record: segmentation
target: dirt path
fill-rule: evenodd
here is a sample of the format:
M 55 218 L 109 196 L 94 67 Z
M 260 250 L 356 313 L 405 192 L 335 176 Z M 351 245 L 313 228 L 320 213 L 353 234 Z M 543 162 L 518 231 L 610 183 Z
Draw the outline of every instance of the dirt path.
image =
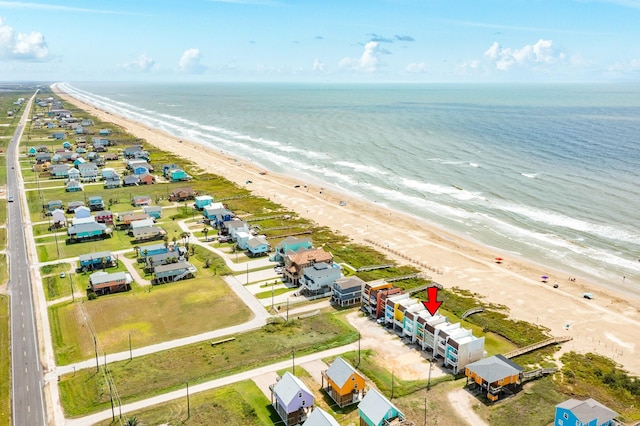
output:
M 476 414 L 473 407 L 475 404 L 479 404 L 478 400 L 476 399 L 464 389 L 459 389 L 449 393 L 447 397 L 452 407 L 463 420 L 472 426 L 490 426 L 483 419 Z

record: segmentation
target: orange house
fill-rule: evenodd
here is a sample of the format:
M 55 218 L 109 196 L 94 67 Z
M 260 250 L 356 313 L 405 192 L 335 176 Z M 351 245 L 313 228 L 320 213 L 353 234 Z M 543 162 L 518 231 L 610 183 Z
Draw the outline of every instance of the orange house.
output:
M 360 402 L 365 394 L 365 378 L 360 374 L 348 363 L 338 356 L 328 369 L 322 372 L 322 387 L 333 400 L 341 407 Z
M 525 369 L 501 355 L 496 355 L 479 360 L 466 366 L 465 371 L 467 378 L 467 383 L 472 381 L 487 393 L 487 399 L 495 402 L 499 397 L 500 392 L 502 392 L 504 387 L 509 386 L 517 386 L 521 384 L 521 372 Z

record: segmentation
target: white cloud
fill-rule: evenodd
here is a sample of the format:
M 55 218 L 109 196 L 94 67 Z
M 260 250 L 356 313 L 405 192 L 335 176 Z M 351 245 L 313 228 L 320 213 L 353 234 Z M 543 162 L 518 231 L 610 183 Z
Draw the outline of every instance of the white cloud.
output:
M 12 27 L 4 23 L 4 21 L 0 16 L 0 57 L 9 59 L 33 61 L 45 61 L 48 57 L 49 51 L 43 35 L 38 32 L 25 33 L 15 32 Z
M 178 63 L 178 67 L 181 72 L 195 74 L 204 72 L 207 68 L 199 62 L 202 56 L 200 50 L 196 48 L 191 48 L 184 51 Z
M 617 62 L 608 67 L 608 71 L 613 72 L 618 72 L 622 73 L 631 72 L 635 72 L 640 71 L 640 59 L 633 59 L 627 62 Z
M 155 65 L 155 60 L 144 53 L 137 58 L 132 61 L 122 64 L 118 67 L 130 71 L 137 71 L 144 72 L 151 71 Z
M 540 39 L 534 45 L 526 45 L 519 49 L 505 48 L 501 46 L 498 42 L 494 42 L 491 47 L 485 51 L 484 57 L 495 65 L 495 68 L 505 72 L 516 66 L 524 67 L 539 66 L 546 66 L 555 64 L 562 62 L 566 59 L 566 55 L 561 52 L 557 52 L 553 45 L 553 41 Z
M 405 70 L 410 73 L 425 73 L 428 71 L 428 67 L 426 63 L 422 62 L 423 63 L 412 63 L 408 64 Z
M 315 71 L 324 72 L 326 68 L 325 69 L 325 64 L 320 61 L 316 58 L 314 61 L 313 66 L 313 70 Z
M 473 60 L 465 62 L 455 67 L 455 74 L 460 75 L 473 75 L 479 70 L 481 66 L 481 62 L 478 60 Z
M 346 69 L 350 69 L 368 72 L 374 72 L 378 69 L 379 55 L 386 52 L 381 51 L 379 47 L 379 42 L 371 41 L 365 45 L 363 54 L 358 58 L 344 57 L 339 63 L 340 68 Z

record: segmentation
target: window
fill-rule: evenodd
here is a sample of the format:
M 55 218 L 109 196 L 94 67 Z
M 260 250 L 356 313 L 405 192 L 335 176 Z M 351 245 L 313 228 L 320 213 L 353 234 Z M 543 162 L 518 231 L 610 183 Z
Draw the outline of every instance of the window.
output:
M 564 413 L 563 417 L 564 419 L 568 419 L 568 413 Z
M 302 392 L 299 392 L 298 397 L 301 398 L 302 398 Z
M 302 400 L 301 405 L 301 406 L 305 406 L 306 401 L 304 400 Z

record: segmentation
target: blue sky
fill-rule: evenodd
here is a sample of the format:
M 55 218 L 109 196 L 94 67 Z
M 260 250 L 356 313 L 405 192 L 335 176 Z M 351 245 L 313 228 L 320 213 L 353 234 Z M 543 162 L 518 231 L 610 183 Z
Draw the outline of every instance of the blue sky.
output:
M 337 81 L 390 82 L 603 81 L 640 79 L 640 0 L 112 0 L 106 1 L 45 0 L 41 2 L 0 1 L 0 81 L 40 80 L 51 81 L 293 81 L 316 82 Z

